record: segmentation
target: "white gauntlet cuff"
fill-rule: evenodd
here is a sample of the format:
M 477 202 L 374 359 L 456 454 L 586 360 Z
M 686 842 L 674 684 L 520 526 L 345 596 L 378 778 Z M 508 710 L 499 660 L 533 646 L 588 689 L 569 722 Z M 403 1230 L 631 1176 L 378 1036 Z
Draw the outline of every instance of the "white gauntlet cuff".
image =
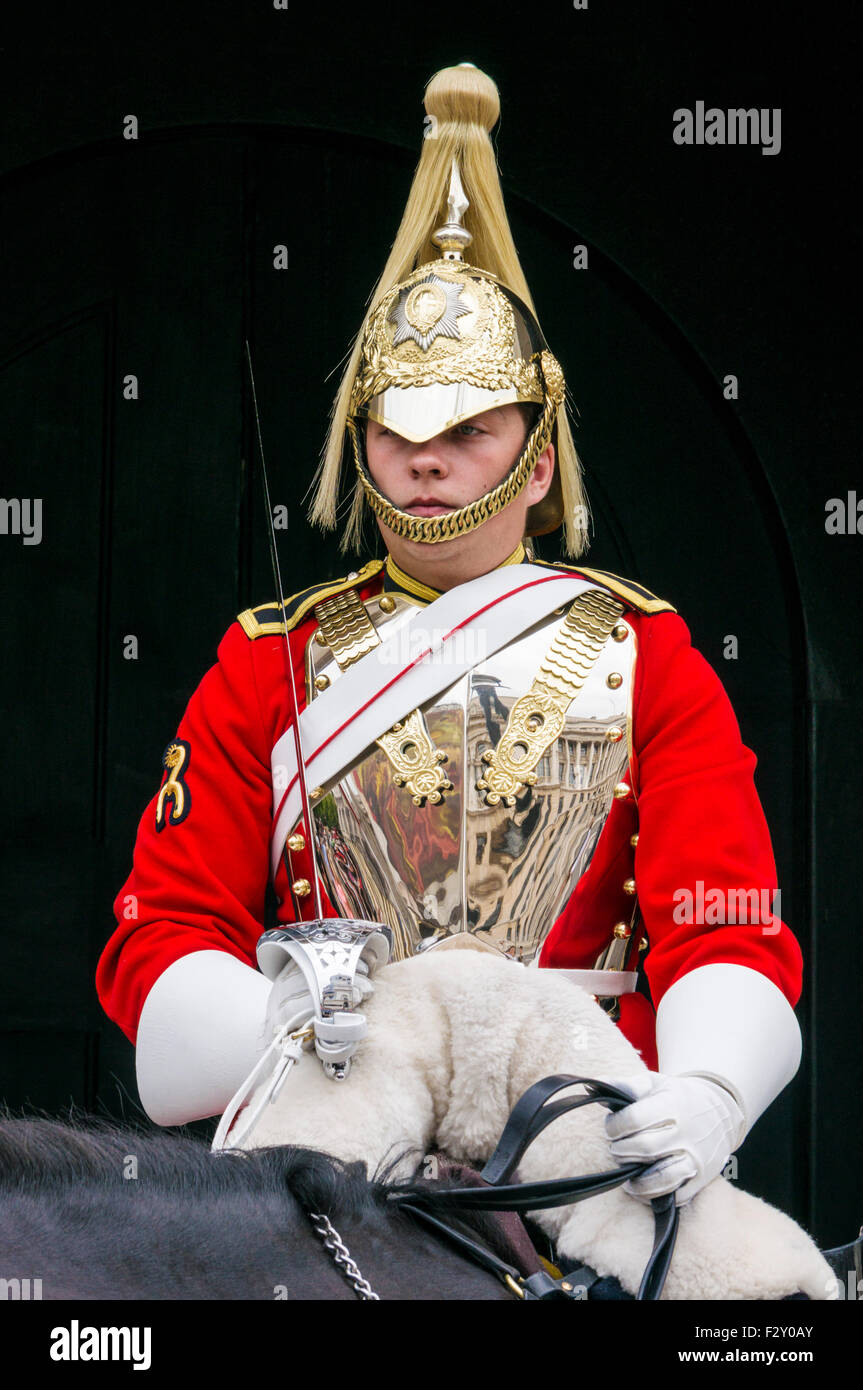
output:
M 164 971 L 149 992 L 140 1017 L 136 1049 L 137 1080 L 141 1102 L 149 1117 L 159 1125 L 177 1125 L 221 1113 L 256 1061 L 260 1048 L 270 984 L 260 973 L 224 951 L 206 950 L 183 956 Z
M 781 990 L 757 970 L 734 964 L 719 963 L 701 966 L 676 981 L 661 999 L 657 1012 L 656 1027 L 658 1070 L 665 1075 L 698 1075 L 714 1081 L 731 1093 L 743 1113 L 744 1127 L 735 1144 L 739 1145 L 756 1121 L 796 1074 L 801 1058 L 801 1034 L 794 1012 Z

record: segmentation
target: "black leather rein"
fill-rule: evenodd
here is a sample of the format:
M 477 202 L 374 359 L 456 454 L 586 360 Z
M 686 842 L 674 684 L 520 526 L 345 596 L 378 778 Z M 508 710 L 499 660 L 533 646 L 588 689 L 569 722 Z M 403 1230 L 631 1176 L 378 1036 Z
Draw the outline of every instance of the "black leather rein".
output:
M 567 1112 L 598 1101 L 614 1112 L 633 1102 L 630 1094 L 593 1078 L 556 1074 L 535 1083 L 522 1096 L 513 1109 L 494 1152 L 480 1175 L 490 1186 L 390 1193 L 389 1199 L 460 1248 L 468 1257 L 499 1277 L 521 1299 L 583 1298 L 585 1277 L 599 1277 L 585 1265 L 564 1274 L 559 1280 L 543 1272 L 525 1279 L 519 1272 L 475 1241 L 448 1225 L 437 1212 L 464 1210 L 502 1210 L 523 1212 L 567 1205 L 611 1189 L 651 1169 L 653 1162 L 623 1164 L 608 1172 L 520 1184 L 508 1182 L 527 1148 L 548 1125 Z M 644 1301 L 658 1299 L 664 1286 L 678 1230 L 678 1210 L 672 1193 L 653 1199 L 654 1242 L 636 1299 Z M 584 1084 L 588 1093 L 551 1100 L 554 1095 L 577 1084 Z

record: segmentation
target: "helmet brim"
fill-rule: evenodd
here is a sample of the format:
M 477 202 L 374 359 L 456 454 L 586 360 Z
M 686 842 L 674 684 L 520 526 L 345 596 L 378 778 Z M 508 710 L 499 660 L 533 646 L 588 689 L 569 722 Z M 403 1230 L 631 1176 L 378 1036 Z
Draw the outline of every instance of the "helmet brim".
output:
M 497 389 L 478 387 L 466 382 L 457 382 L 408 387 L 391 387 L 373 398 L 369 403 L 366 412 L 367 417 L 413 443 L 425 442 L 442 432 L 491 409 L 527 401 L 542 402 L 541 392 L 528 398 L 513 385 Z

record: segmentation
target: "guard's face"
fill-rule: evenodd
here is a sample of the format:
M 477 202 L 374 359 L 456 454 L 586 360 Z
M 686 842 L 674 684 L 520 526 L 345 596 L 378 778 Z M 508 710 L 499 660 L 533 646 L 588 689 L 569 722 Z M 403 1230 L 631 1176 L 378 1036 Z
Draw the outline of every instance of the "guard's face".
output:
M 366 450 L 369 471 L 377 486 L 399 509 L 421 516 L 440 514 L 458 509 L 476 500 L 502 481 L 521 453 L 526 433 L 524 414 L 514 405 L 505 405 L 472 417 L 422 443 L 413 443 L 371 420 L 367 423 Z M 520 497 L 507 511 L 519 507 Z
M 412 442 L 371 420 L 367 421 L 366 454 L 368 469 L 377 487 L 398 509 L 423 517 L 455 511 L 481 498 L 505 478 L 523 450 L 528 428 L 524 413 L 517 405 L 509 404 L 480 413 L 421 443 Z M 379 520 L 381 534 L 394 560 L 411 573 L 439 587 L 494 568 L 516 549 L 524 534 L 527 510 L 548 492 L 554 469 L 554 448 L 548 445 L 521 494 L 495 516 L 462 537 L 434 544 L 400 538 Z

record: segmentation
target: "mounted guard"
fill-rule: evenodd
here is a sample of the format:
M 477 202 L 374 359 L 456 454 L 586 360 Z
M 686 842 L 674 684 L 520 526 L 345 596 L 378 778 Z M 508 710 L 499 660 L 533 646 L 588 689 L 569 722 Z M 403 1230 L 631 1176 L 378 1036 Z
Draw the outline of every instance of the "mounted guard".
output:
M 117 898 L 118 924 L 98 967 L 102 1004 L 136 1044 L 141 1101 L 157 1124 L 176 1124 L 216 1114 L 279 1059 L 279 1078 L 312 1040 L 330 1076 L 343 1079 L 366 1029 L 360 1006 L 387 954 L 398 963 L 466 944 L 508 959 L 512 970 L 559 971 L 599 999 L 650 1069 L 630 1080 L 637 1100 L 607 1120 L 615 1160 L 655 1162 L 629 1189 L 644 1201 L 671 1191 L 684 1203 L 715 1177 L 799 1065 L 800 948 L 779 918 L 729 912 L 727 906 L 776 887 L 770 839 L 753 783 L 754 756 L 744 747 L 727 697 L 671 605 L 629 579 L 538 558 L 532 539 L 559 529 L 571 561 L 586 549 L 588 509 L 565 409 L 564 373 L 544 338 L 509 230 L 489 134 L 500 112 L 495 84 L 468 63 L 438 73 L 425 94 L 431 123 L 401 226 L 344 373 L 310 518 L 332 529 L 342 500 L 351 506 L 342 548 L 358 545 L 367 516 L 375 519 L 387 553 L 295 594 L 240 613 L 188 707 L 171 748 L 185 749 L 182 767 L 166 760 L 166 772 L 185 787 L 184 815 L 158 790 L 140 825 L 133 871 Z M 685 920 L 675 905 L 700 882 L 716 912 L 708 922 Z M 269 880 L 282 926 L 260 942 Z

